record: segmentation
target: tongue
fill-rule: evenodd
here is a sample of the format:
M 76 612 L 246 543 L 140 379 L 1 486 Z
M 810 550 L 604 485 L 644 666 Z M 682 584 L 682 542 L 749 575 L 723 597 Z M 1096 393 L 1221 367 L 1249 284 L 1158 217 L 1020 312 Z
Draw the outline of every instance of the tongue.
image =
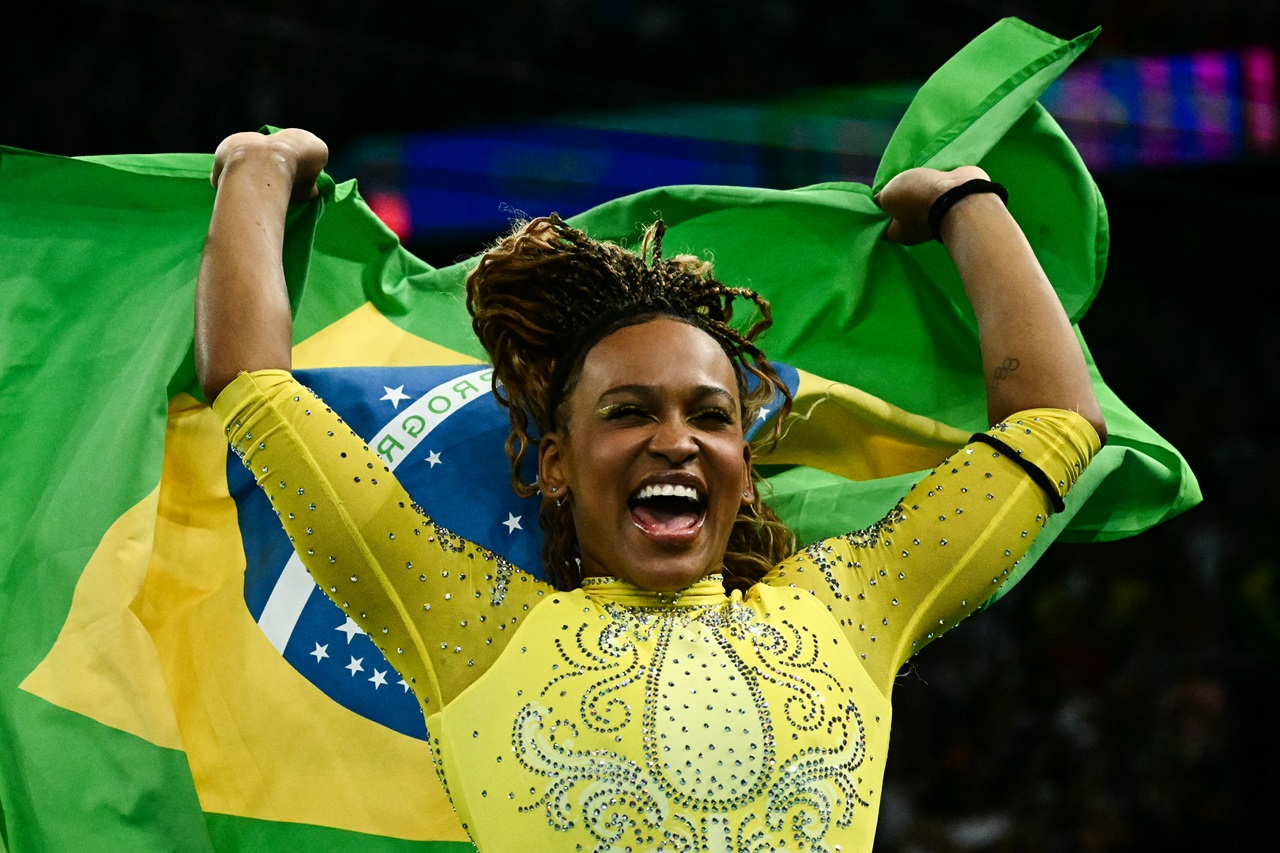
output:
M 632 516 L 636 523 L 647 532 L 657 534 L 671 533 L 692 528 L 699 520 L 699 513 L 691 509 L 677 510 L 654 504 L 644 504 L 632 508 Z

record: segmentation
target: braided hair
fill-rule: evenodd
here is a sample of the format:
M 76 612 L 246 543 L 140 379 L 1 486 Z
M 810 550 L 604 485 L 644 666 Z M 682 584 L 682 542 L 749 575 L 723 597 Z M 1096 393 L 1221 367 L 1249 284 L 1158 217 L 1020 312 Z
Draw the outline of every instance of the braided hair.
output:
M 535 438 L 564 425 L 566 401 L 578 380 L 587 351 L 615 330 L 663 316 L 693 325 L 715 339 L 731 361 L 738 383 L 744 423 L 752 423 L 762 407 L 781 395 L 782 402 L 765 447 L 776 444 L 791 406 L 791 393 L 754 340 L 772 324 L 769 302 L 751 289 L 728 287 L 713 277 L 710 263 L 693 255 L 661 256 L 665 224 L 660 219 L 646 230 L 638 252 L 589 237 L 554 214 L 518 224 L 483 254 L 466 280 L 467 302 L 474 331 L 493 364 L 494 397 L 507 411 L 512 425 L 506 444 L 515 492 L 525 498 L 538 492 L 538 483 L 523 483 L 520 468 Z M 745 589 L 795 550 L 795 536 L 760 497 L 763 479 L 753 470 L 755 500 L 740 510 L 732 528 L 725 556 L 725 587 Z M 539 521 L 544 532 L 543 561 L 556 587 L 567 590 L 581 586 L 581 573 L 570 505 L 564 501 L 543 501 Z M 732 324 L 734 299 L 750 301 L 760 314 L 744 333 Z

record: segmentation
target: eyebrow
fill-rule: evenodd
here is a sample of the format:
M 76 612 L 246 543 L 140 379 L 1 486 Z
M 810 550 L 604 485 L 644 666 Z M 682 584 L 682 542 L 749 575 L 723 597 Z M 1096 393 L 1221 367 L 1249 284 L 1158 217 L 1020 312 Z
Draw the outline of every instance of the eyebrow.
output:
M 641 384 L 625 384 L 612 387 L 603 392 L 598 398 L 598 402 L 603 402 L 613 397 L 632 395 L 645 399 L 650 399 L 656 395 L 656 390 L 654 386 Z M 694 389 L 696 398 L 700 401 L 713 397 L 722 399 L 729 403 L 734 403 L 733 395 L 723 387 L 715 385 L 699 385 Z

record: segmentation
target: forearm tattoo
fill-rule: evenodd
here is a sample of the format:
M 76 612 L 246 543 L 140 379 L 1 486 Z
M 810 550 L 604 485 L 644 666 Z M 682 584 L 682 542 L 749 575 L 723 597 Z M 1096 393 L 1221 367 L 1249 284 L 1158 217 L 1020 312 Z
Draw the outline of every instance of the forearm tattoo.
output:
M 1002 364 L 993 370 L 991 383 L 993 387 L 1005 379 L 1012 373 L 1018 369 L 1020 363 L 1017 358 L 1011 356 L 1006 358 Z

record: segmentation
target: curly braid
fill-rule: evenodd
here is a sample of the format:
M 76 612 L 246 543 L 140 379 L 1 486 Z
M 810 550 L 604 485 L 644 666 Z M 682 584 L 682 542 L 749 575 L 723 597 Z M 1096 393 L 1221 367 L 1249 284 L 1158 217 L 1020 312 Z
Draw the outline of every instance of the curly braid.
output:
M 507 410 L 512 427 L 506 443 L 515 491 L 523 498 L 536 494 L 539 485 L 521 481 L 520 469 L 536 434 L 551 432 L 564 422 L 566 401 L 578 381 L 585 356 L 596 343 L 622 327 L 665 316 L 693 325 L 715 339 L 733 364 L 743 407 L 743 423 L 752 423 L 761 408 L 780 394 L 783 403 L 760 450 L 775 446 L 792 403 L 789 390 L 754 340 L 773 323 L 769 303 L 751 289 L 728 287 L 713 277 L 710 263 L 691 254 L 662 258 L 662 242 L 666 227 L 660 219 L 646 230 L 638 252 L 589 237 L 554 214 L 519 224 L 487 250 L 467 278 L 467 305 L 475 333 L 493 363 L 494 398 Z M 763 479 L 753 470 L 754 502 L 738 512 L 725 556 L 724 581 L 729 588 L 747 588 L 795 550 L 795 537 L 761 497 Z M 554 583 L 560 589 L 577 588 L 581 579 L 570 503 L 544 500 L 539 520 L 544 533 L 543 560 Z M 733 300 L 742 298 L 754 304 L 760 316 L 743 332 L 733 326 Z

